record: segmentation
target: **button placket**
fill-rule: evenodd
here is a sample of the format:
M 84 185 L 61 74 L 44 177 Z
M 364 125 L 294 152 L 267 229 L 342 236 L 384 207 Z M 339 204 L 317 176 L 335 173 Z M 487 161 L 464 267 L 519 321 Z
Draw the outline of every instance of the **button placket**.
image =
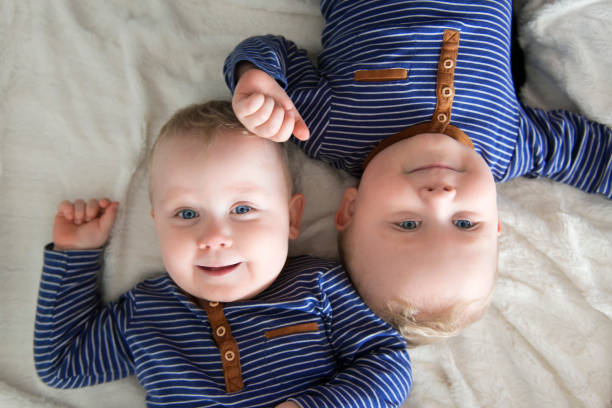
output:
M 458 54 L 459 36 L 459 32 L 452 30 L 445 30 L 443 36 L 443 41 L 438 66 L 436 90 L 436 106 L 431 123 L 431 131 L 443 133 L 449 124 L 451 116 L 453 99 L 454 99 L 454 71 Z
M 241 373 L 240 356 L 237 342 L 232 335 L 230 326 L 224 314 L 222 305 L 217 302 L 202 302 L 211 326 L 213 337 L 219 351 L 224 373 L 226 392 L 231 393 L 242 390 L 244 386 Z

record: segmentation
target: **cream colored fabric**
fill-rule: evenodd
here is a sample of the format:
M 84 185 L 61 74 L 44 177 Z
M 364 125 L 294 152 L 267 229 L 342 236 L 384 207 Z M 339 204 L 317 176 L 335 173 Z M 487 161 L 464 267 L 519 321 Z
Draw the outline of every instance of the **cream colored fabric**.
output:
M 147 151 L 162 122 L 179 107 L 200 100 L 230 97 L 222 78 L 221 63 L 236 43 L 247 36 L 271 32 L 283 34 L 315 53 L 320 50 L 321 19 L 317 0 L 139 1 L 2 0 L 0 6 L 0 257 L 3 266 L 0 270 L 0 407 L 144 407 L 144 393 L 135 378 L 78 390 L 53 390 L 40 382 L 34 370 L 32 352 L 33 323 L 44 244 L 50 240 L 54 212 L 61 199 L 107 196 L 122 203 L 106 258 L 106 272 L 101 283 L 105 299 L 112 299 L 144 277 L 158 272 L 162 265 L 149 212 L 145 175 Z M 520 179 L 498 187 L 502 230 L 499 280 L 492 306 L 484 318 L 461 336 L 445 343 L 412 351 L 415 385 L 406 407 L 609 407 L 612 395 L 612 203 L 550 181 Z M 524 90 L 525 100 L 542 107 L 570 107 L 612 126 L 611 39 L 612 4 L 609 0 L 565 1 L 523 0 L 520 31 L 528 53 L 529 82 Z M 335 234 L 331 221 L 343 188 L 354 181 L 296 152 L 293 162 L 307 197 L 307 207 L 301 239 L 292 246 L 292 254 L 335 255 Z

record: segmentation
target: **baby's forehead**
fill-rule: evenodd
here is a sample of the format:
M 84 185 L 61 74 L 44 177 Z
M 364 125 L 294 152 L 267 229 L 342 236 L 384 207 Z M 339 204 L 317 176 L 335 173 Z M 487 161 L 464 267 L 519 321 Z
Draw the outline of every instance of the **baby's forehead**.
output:
M 204 134 L 200 131 L 193 131 L 167 135 L 155 145 L 150 164 L 149 174 L 151 183 L 157 183 L 161 181 L 166 185 L 169 177 L 174 177 L 179 173 L 190 179 L 195 180 L 207 176 L 202 173 L 213 173 L 217 179 L 224 179 L 239 184 L 243 184 L 254 177 L 259 177 L 258 185 L 276 183 L 279 175 L 286 179 L 286 184 L 291 192 L 292 186 L 291 177 L 285 151 L 283 147 L 276 143 L 260 138 L 240 129 L 224 129 Z

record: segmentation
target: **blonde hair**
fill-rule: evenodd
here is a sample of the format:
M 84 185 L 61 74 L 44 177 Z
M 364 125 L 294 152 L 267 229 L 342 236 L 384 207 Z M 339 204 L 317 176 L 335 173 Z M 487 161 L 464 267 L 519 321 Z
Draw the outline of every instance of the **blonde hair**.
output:
M 405 339 L 408 347 L 413 348 L 422 345 L 433 343 L 440 340 L 458 335 L 463 329 L 480 319 L 488 307 L 493 291 L 493 287 L 485 299 L 479 299 L 468 302 L 460 302 L 437 313 L 432 317 L 424 319 L 417 318 L 420 310 L 415 306 L 403 301 L 389 301 L 387 305 L 388 309 L 383 318 L 397 330 Z
M 465 302 L 459 302 L 452 305 L 424 318 L 418 316 L 425 310 L 404 300 L 389 300 L 386 305 L 386 310 L 372 310 L 386 321 L 403 336 L 409 348 L 413 348 L 421 345 L 430 344 L 440 340 L 458 335 L 463 329 L 480 319 L 486 310 L 492 297 L 497 276 L 497 267 L 495 267 L 495 275 L 489 292 L 485 297 Z M 350 227 L 338 233 L 338 250 L 341 261 L 350 277 L 350 250 L 347 237 Z
M 193 104 L 185 107 L 177 111 L 173 115 L 162 127 L 152 149 L 153 152 L 156 146 L 162 141 L 170 136 L 188 133 L 195 131 L 202 135 L 211 135 L 221 129 L 232 129 L 241 130 L 247 133 L 247 131 L 237 118 L 234 113 L 230 102 L 226 101 L 213 100 L 205 103 Z
M 235 115 L 230 101 L 212 100 L 207 102 L 189 105 L 175 112 L 172 116 L 162 127 L 150 151 L 148 163 L 149 185 L 149 196 L 151 196 L 151 168 L 154 154 L 158 147 L 163 141 L 173 137 L 196 137 L 200 139 L 204 142 L 210 142 L 218 135 L 221 130 L 235 130 L 243 132 L 245 135 L 250 134 Z M 287 153 L 284 143 L 273 143 L 278 146 L 278 150 L 287 175 L 289 191 L 292 192 L 293 188 L 293 184 L 289 169 Z

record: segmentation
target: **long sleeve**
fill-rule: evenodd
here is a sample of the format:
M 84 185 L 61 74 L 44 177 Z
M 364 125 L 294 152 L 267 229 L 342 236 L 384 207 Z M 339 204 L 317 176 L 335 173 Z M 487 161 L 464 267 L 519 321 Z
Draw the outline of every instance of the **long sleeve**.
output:
M 590 193 L 600 193 L 612 199 L 612 129 L 589 120 L 579 114 L 562 110 L 547 111 L 523 106 L 519 120 L 519 135 L 516 152 L 513 160 L 511 177 L 523 175 L 529 177 L 545 177 L 568 184 Z
M 97 291 L 97 274 L 101 267 L 102 250 L 57 252 L 46 247 L 37 307 L 34 338 L 34 356 L 36 369 L 41 380 L 51 386 L 58 388 L 75 388 L 118 379 L 134 373 L 133 363 L 123 335 L 129 313 L 129 303 L 125 297 L 117 303 L 102 307 Z
M 307 142 L 301 142 L 294 138 L 294 142 L 312 157 L 316 157 L 321 142 L 321 138 L 329 121 L 330 110 L 332 102 L 332 93 L 328 82 L 313 65 L 305 50 L 297 48 L 296 44 L 280 36 L 267 35 L 248 38 L 239 44 L 227 58 L 224 65 L 224 73 L 225 81 L 233 94 L 236 85 L 235 76 L 235 69 L 238 63 L 242 61 L 250 62 L 269 75 L 277 80 L 292 100 L 297 109 L 309 128 L 311 136 Z
M 351 285 L 345 273 L 328 273 L 322 277 L 321 284 L 326 300 L 328 320 L 327 329 L 329 337 L 339 362 L 339 372 L 324 385 L 313 387 L 298 396 L 290 399 L 305 407 L 381 407 L 400 406 L 409 394 L 412 384 L 411 365 L 405 342 L 401 336 L 365 306 Z

